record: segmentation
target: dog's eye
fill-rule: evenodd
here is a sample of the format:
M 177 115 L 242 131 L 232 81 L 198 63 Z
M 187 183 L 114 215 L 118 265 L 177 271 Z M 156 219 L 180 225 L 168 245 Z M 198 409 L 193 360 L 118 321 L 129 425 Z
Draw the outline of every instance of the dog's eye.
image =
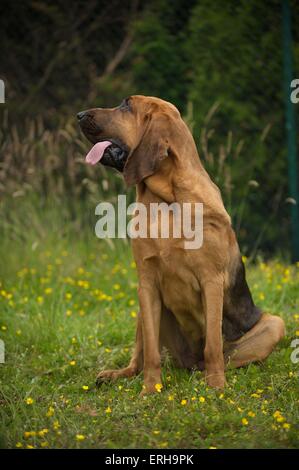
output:
M 125 98 L 122 102 L 119 107 L 120 110 L 125 111 L 129 111 L 130 109 L 130 100 L 129 98 Z

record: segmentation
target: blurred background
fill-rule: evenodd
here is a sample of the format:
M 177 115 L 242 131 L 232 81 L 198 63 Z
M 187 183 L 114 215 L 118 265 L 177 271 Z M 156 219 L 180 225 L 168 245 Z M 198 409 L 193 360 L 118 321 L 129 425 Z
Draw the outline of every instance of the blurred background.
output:
M 93 233 L 95 205 L 102 200 L 116 201 L 117 195 L 127 192 L 121 176 L 100 166 L 92 168 L 85 166 L 84 157 L 90 146 L 80 133 L 76 121 L 76 112 L 91 107 L 117 106 L 125 96 L 132 94 L 154 95 L 170 101 L 177 106 L 191 128 L 205 167 L 221 190 L 225 204 L 232 218 L 243 253 L 253 257 L 257 255 L 290 257 L 290 206 L 293 202 L 289 193 L 283 81 L 283 31 L 282 2 L 278 0 L 220 0 L 213 2 L 206 0 L 162 0 L 56 1 L 43 0 L 0 3 L 1 53 L 0 78 L 4 80 L 6 91 L 6 103 L 0 105 L 0 204 L 1 230 L 5 237 L 21 239 L 32 229 L 40 240 L 53 230 L 63 238 L 71 231 L 75 234 Z M 289 1 L 292 19 L 292 49 L 294 78 L 299 77 L 299 2 Z M 134 189 L 129 191 L 130 198 L 134 199 Z

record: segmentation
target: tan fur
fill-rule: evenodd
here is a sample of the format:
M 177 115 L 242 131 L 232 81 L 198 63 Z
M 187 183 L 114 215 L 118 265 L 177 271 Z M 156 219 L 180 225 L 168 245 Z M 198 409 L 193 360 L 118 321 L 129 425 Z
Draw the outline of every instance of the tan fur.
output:
M 179 366 L 204 368 L 208 384 L 213 387 L 223 387 L 225 383 L 225 362 L 237 367 L 266 358 L 284 333 L 284 325 L 282 319 L 264 314 L 256 325 L 235 342 L 223 342 L 222 327 L 224 298 L 238 275 L 239 249 L 229 216 L 224 207 L 219 190 L 201 164 L 193 138 L 187 126 L 174 106 L 156 98 L 135 96 L 130 98 L 132 111 L 122 115 L 116 110 L 94 110 L 96 120 L 105 130 L 105 136 L 116 136 L 128 145 L 130 152 L 124 171 L 126 183 L 137 185 L 137 201 L 149 206 L 153 202 L 202 202 L 204 207 L 203 220 L 203 246 L 196 250 L 185 250 L 184 239 L 169 238 L 165 239 L 132 239 L 132 245 L 138 271 L 140 312 L 137 327 L 135 351 L 128 367 L 117 371 L 104 371 L 99 374 L 98 381 L 136 374 L 144 370 L 144 393 L 154 392 L 156 383 L 161 383 L 161 347 L 166 346 Z M 228 296 L 228 309 L 231 300 Z

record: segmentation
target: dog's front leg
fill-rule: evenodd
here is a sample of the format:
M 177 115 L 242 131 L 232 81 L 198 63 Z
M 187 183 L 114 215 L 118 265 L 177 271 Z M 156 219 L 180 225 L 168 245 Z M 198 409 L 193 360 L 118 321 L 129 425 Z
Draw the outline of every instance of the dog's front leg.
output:
M 144 285 L 140 285 L 138 292 L 142 325 L 143 343 L 143 352 L 144 364 L 143 368 L 144 372 L 144 383 L 142 395 L 155 392 L 157 391 L 156 385 L 161 383 L 161 361 L 159 347 L 159 335 L 162 305 L 159 292 L 157 288 L 154 284 L 149 284 L 148 281 Z
M 206 326 L 206 337 L 204 353 L 206 379 L 209 386 L 216 388 L 223 388 L 225 384 L 224 363 L 222 331 L 223 301 L 223 279 L 220 275 L 212 280 L 209 280 L 203 283 L 203 303 L 205 312 Z

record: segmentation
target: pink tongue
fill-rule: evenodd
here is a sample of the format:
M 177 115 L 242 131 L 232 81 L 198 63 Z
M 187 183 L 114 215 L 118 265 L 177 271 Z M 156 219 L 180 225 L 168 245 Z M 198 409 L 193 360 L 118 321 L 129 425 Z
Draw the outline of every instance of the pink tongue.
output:
M 86 157 L 86 162 L 92 165 L 94 165 L 100 161 L 103 155 L 106 148 L 112 144 L 110 141 L 102 141 L 104 142 L 99 142 L 94 145 L 89 152 Z

